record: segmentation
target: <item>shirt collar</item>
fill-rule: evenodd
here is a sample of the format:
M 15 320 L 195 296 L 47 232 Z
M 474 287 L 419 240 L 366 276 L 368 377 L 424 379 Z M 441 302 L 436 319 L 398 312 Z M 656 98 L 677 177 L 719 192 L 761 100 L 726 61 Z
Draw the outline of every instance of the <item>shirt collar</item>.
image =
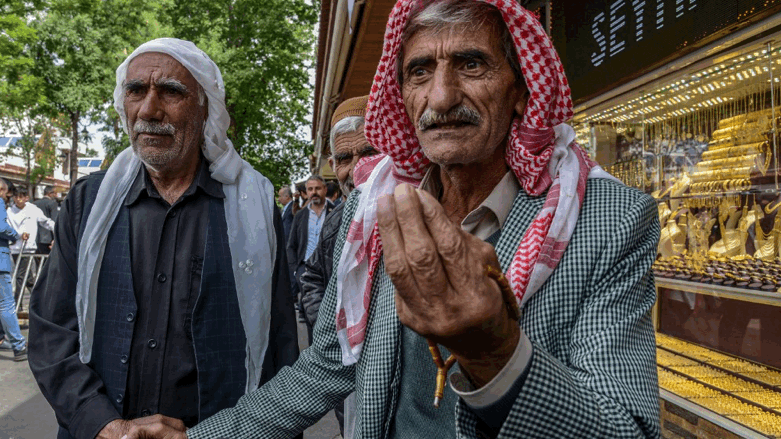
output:
M 213 179 L 209 170 L 209 162 L 201 154 L 198 170 L 193 182 L 181 197 L 185 197 L 194 194 L 199 187 L 207 195 L 216 198 L 225 198 L 221 183 Z M 143 195 L 152 198 L 162 198 L 152 182 L 146 167 L 142 165 L 129 191 L 125 201 L 125 205 L 132 205 Z
M 330 202 L 327 198 L 323 206 L 323 210 L 321 211 L 321 215 L 327 211 L 328 207 L 328 205 Z M 319 217 L 315 211 L 311 206 L 311 203 L 310 203 L 305 207 L 308 209 L 314 214 Z
M 468 214 L 461 223 L 463 229 L 470 232 L 490 213 L 494 216 L 498 224 L 499 228 L 502 228 L 509 215 L 513 203 L 518 194 L 520 187 L 516 177 L 512 171 L 508 171 L 488 196 L 479 206 Z M 438 198 L 442 190 L 442 185 L 439 176 L 439 165 L 430 166 L 420 184 L 420 188 L 430 193 Z

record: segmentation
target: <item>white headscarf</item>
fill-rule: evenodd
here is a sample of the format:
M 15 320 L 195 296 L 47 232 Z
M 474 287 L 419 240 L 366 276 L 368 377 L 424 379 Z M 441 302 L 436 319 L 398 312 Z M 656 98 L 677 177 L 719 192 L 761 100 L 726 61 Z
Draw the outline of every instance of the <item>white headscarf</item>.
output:
M 184 66 L 200 84 L 208 99 L 208 118 L 204 127 L 203 153 L 210 165 L 211 177 L 223 184 L 225 198 L 224 205 L 232 264 L 242 322 L 245 330 L 247 343 L 246 349 L 247 391 L 254 389 L 259 383 L 263 361 L 268 344 L 272 287 L 272 277 L 276 255 L 276 238 L 273 222 L 274 209 L 272 184 L 238 155 L 226 134 L 229 123 L 229 117 L 224 101 L 224 85 L 220 71 L 214 62 L 191 42 L 172 38 L 161 38 L 146 43 L 137 48 L 117 69 L 114 96 L 115 108 L 121 119 L 125 132 L 129 133 L 125 111 L 123 86 L 130 61 L 142 53 L 155 52 L 167 54 Z M 98 278 L 109 231 L 130 188 L 141 166 L 140 160 L 130 147 L 121 152 L 106 173 L 87 221 L 79 249 L 76 306 L 79 326 L 80 360 L 87 364 L 91 358 L 94 335 Z

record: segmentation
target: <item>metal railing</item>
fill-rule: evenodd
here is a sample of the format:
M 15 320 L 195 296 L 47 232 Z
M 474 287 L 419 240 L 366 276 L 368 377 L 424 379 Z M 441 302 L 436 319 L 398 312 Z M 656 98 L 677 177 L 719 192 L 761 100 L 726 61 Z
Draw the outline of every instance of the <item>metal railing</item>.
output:
M 16 260 L 12 276 L 12 291 L 16 298 L 15 310 L 17 314 L 17 318 L 24 319 L 28 318 L 28 313 L 19 311 L 22 305 L 25 296 L 26 286 L 30 280 L 31 271 L 35 273 L 30 284 L 34 286 L 40 276 L 45 262 L 49 255 L 47 254 L 23 253 L 27 242 L 26 240 L 22 242 L 21 251 Z M 17 278 L 20 269 L 24 271 L 24 277 L 21 282 L 17 282 Z M 35 261 L 38 265 L 33 265 Z M 32 287 L 28 290 L 32 291 Z M 17 298 L 17 290 L 19 290 Z

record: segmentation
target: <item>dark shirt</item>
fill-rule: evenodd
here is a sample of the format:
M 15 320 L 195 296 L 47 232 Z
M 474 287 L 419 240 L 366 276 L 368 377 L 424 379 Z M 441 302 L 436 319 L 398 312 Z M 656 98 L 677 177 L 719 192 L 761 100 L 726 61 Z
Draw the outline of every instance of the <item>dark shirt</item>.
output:
M 43 211 L 44 215 L 56 222 L 59 208 L 58 203 L 54 200 L 48 197 L 41 198 L 33 203 L 35 205 Z M 50 231 L 39 225 L 38 226 L 38 231 L 36 239 L 37 243 L 43 244 L 47 246 L 53 241 L 53 232 Z M 41 250 L 41 246 L 39 245 L 39 250 Z
M 127 390 L 123 418 L 143 417 L 153 413 L 164 413 L 173 418 L 182 419 L 188 427 L 197 423 L 198 403 L 197 371 L 190 324 L 194 305 L 199 291 L 205 248 L 209 198 L 224 198 L 221 184 L 210 177 L 207 161 L 202 159 L 198 172 L 192 184 L 173 205 L 169 205 L 158 192 L 143 165 L 125 200 L 129 210 L 132 275 L 137 308 L 136 322 L 130 349 Z
M 80 179 L 71 190 L 60 211 L 55 233 L 54 247 L 31 296 L 30 314 L 29 363 L 32 371 L 44 395 L 53 408 L 59 424 L 68 429 L 73 437 L 93 439 L 107 423 L 120 418 L 132 419 L 150 413 L 182 418 L 190 425 L 198 408 L 197 386 L 189 317 L 193 308 L 193 295 L 199 291 L 201 268 L 195 261 L 202 260 L 205 247 L 205 224 L 201 221 L 210 197 L 223 196 L 222 186 L 208 175 L 208 163 L 203 161 L 197 177 L 182 199 L 169 208 L 152 190 L 144 171 L 140 172 L 125 200 L 130 210 L 132 274 L 138 308 L 129 362 L 128 382 L 122 413 L 117 413 L 107 396 L 103 382 L 93 369 L 79 360 L 78 326 L 75 305 L 79 228 L 86 208 L 88 188 L 87 178 Z M 285 256 L 281 218 L 277 209 L 274 218 L 277 246 L 272 282 L 271 325 L 261 384 L 272 378 L 283 366 L 290 365 L 298 358 L 296 327 Z M 167 276 L 165 282 L 159 282 L 157 275 L 162 272 Z M 149 339 L 155 339 L 155 348 L 150 348 Z

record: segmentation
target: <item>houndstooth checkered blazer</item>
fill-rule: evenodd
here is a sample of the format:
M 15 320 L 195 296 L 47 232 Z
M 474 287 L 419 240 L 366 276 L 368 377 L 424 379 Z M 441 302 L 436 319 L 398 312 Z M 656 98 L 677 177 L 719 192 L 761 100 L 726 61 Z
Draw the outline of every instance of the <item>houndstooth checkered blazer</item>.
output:
M 498 437 L 507 438 L 626 438 L 659 436 L 658 393 L 653 329 L 650 314 L 656 296 L 651 268 L 660 231 L 654 201 L 642 193 L 609 180 L 590 179 L 580 217 L 566 253 L 552 276 L 524 307 L 521 326 L 535 347 L 527 378 Z M 224 410 L 188 431 L 189 438 L 289 438 L 318 420 L 342 398 L 354 390 L 357 394 L 356 438 L 387 438 L 398 398 L 400 378 L 400 325 L 395 310 L 394 289 L 381 264 L 375 279 L 367 334 L 361 359 L 355 366 L 343 367 L 335 329 L 335 276 L 329 285 L 320 312 L 332 317 L 317 319 L 314 346 L 304 351 L 295 366 L 280 371 L 274 379 L 257 391 L 241 398 L 235 408 Z M 526 229 L 542 206 L 545 197 L 532 197 L 520 190 L 495 249 L 505 271 Z M 456 430 L 459 438 L 477 438 L 477 418 L 462 400 L 456 406 Z M 352 218 L 358 201 L 354 193 L 345 208 L 345 218 Z M 344 221 L 338 242 L 344 242 L 348 221 Z M 336 246 L 334 261 L 339 261 L 341 245 Z

